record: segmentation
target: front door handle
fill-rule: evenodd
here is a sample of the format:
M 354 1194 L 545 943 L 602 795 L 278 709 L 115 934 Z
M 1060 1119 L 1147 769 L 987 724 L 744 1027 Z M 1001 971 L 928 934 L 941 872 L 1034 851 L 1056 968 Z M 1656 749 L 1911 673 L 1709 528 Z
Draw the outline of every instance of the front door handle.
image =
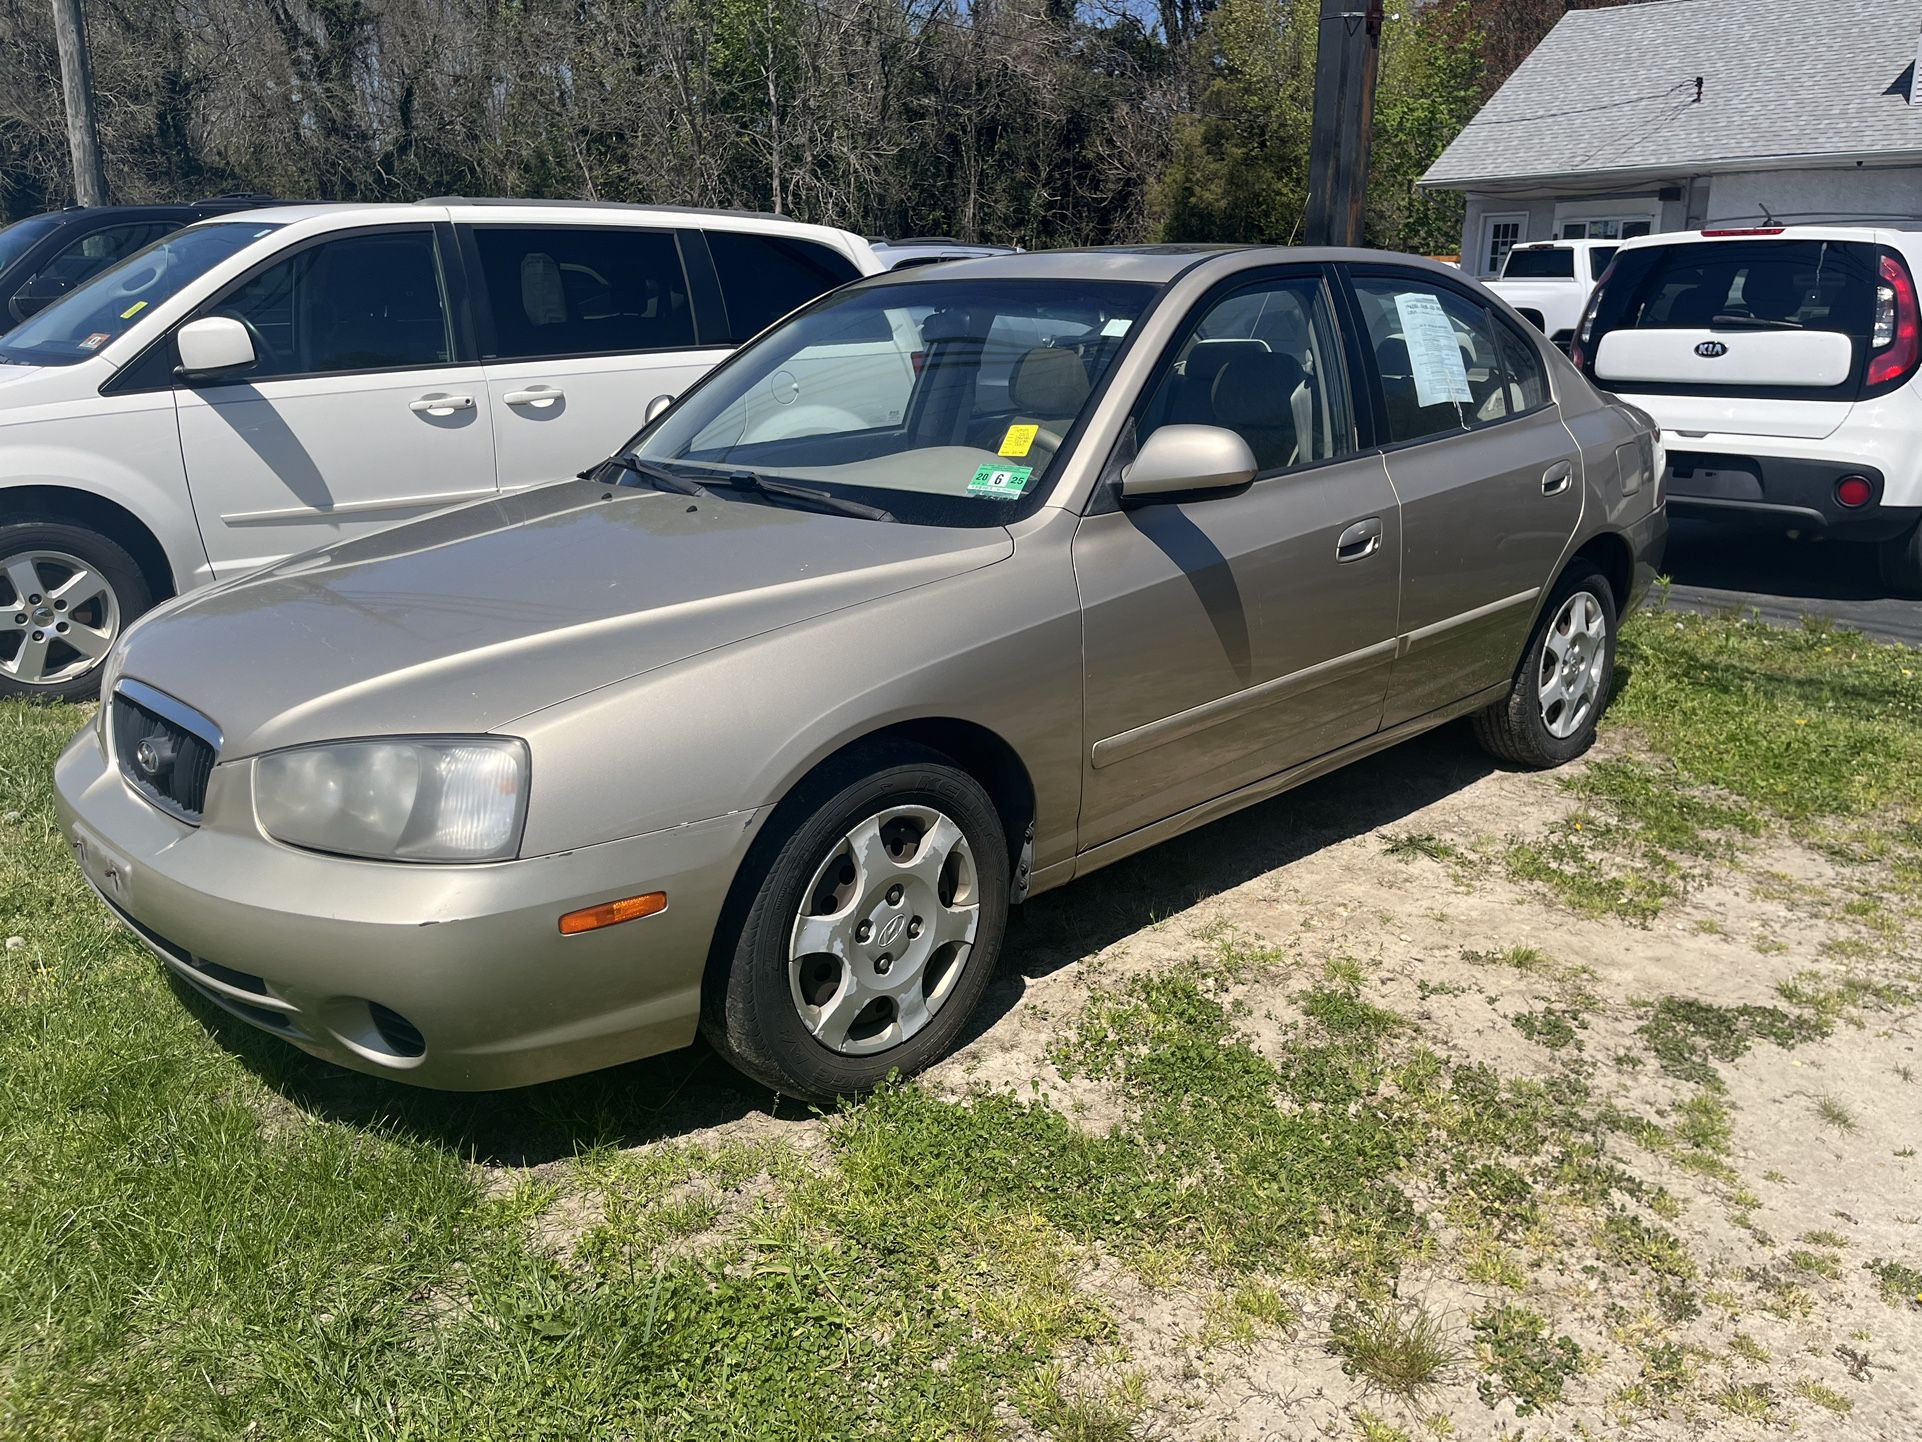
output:
M 1567 490 L 1572 480 L 1573 469 L 1571 462 L 1563 461 L 1555 464 L 1543 475 L 1542 482 L 1543 494 L 1551 496 L 1558 495 Z
M 502 398 L 505 404 L 512 406 L 526 406 L 543 407 L 564 400 L 564 392 L 558 388 L 549 386 L 535 386 L 526 389 L 507 392 Z
M 474 409 L 475 402 L 470 395 L 429 394 L 416 399 L 408 406 L 413 413 L 437 416 L 451 415 L 456 412 Z
M 1353 524 L 1341 533 L 1337 545 L 1337 559 L 1341 564 L 1364 559 L 1376 553 L 1381 547 L 1383 531 L 1382 523 L 1379 517 L 1370 517 Z

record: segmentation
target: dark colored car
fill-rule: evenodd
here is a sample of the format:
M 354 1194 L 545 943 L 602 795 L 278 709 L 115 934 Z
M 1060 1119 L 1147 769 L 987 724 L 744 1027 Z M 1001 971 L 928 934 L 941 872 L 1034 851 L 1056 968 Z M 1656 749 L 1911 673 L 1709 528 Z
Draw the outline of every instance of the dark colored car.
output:
M 274 203 L 270 197 L 250 194 L 232 194 L 186 203 L 73 207 L 29 217 L 0 229 L 0 332 L 10 329 L 120 260 L 179 228 L 213 216 Z

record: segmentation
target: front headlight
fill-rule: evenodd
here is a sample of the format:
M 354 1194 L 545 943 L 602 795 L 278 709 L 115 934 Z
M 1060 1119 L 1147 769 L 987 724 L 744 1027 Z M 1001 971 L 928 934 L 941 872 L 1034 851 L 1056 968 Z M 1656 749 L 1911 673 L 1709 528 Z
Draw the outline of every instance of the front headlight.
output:
M 267 754 L 256 759 L 254 773 L 255 809 L 260 825 L 274 840 L 306 849 L 376 859 L 428 862 L 471 862 L 507 859 L 517 852 L 525 811 L 528 765 L 526 743 L 512 737 L 400 738 L 332 743 Z

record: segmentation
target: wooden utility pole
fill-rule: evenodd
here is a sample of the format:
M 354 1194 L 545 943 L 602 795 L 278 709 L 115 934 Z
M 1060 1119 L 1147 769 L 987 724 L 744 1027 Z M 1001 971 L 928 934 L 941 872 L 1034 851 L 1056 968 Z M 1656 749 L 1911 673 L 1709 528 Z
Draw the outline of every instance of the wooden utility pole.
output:
M 99 150 L 91 70 L 81 0 L 52 0 L 53 12 L 77 202 L 89 207 L 106 204 L 106 190 Z
M 1321 0 L 1305 239 L 1309 245 L 1361 245 L 1363 219 L 1384 0 Z

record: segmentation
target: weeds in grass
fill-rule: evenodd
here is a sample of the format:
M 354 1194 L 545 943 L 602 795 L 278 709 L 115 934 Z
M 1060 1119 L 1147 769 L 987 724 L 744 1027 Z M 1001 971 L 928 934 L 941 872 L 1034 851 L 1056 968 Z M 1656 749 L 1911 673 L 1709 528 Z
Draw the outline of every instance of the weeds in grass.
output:
M 1801 1017 L 1778 1008 L 1750 1005 L 1726 1007 L 1688 998 L 1670 997 L 1661 999 L 1638 1031 L 1665 1072 L 1679 1079 L 1705 1085 L 1720 1083 L 1712 1061 L 1735 1061 L 1745 1054 L 1758 1038 L 1786 1048 L 1826 1036 L 1830 1025 L 1818 1017 Z
M 1768 1420 L 1773 1414 L 1777 1405 L 1772 1385 L 1764 1381 L 1738 1383 L 1731 1381 L 1710 1396 L 1710 1402 L 1732 1415 L 1744 1419 L 1762 1421 Z
M 1420 857 L 1440 862 L 1456 860 L 1460 853 L 1455 848 L 1431 833 L 1402 833 L 1386 837 L 1383 848 L 1385 854 L 1406 862 Z
M 1735 1355 L 1756 1364 L 1767 1364 L 1771 1359 L 1771 1355 L 1767 1348 L 1744 1333 L 1737 1332 L 1730 1337 L 1729 1350 Z
M 1845 1416 L 1852 1412 L 1853 1406 L 1851 1399 L 1823 1384 L 1807 1379 L 1796 1384 L 1796 1394 L 1838 1416 Z
M 1879 1295 L 1889 1305 L 1922 1309 L 1922 1269 L 1897 1261 L 1877 1258 L 1865 1267 L 1876 1279 Z
M 1512 1025 L 1527 1039 L 1551 1050 L 1559 1050 L 1573 1046 L 1580 1050 L 1578 1028 L 1586 1028 L 1585 1016 L 1579 1011 L 1548 1006 L 1539 1011 L 1519 1014 L 1512 1019 Z
M 1486 1310 L 1472 1320 L 1471 1327 L 1486 1374 L 1478 1382 L 1478 1392 L 1485 1404 L 1494 1405 L 1503 1391 L 1514 1399 L 1518 1416 L 1527 1416 L 1560 1400 L 1566 1383 L 1580 1368 L 1582 1356 L 1579 1346 L 1567 1336 L 1550 1336 L 1545 1318 L 1521 1306 L 1506 1305 Z
M 1817 1116 L 1826 1126 L 1844 1133 L 1853 1133 L 1859 1128 L 1852 1110 L 1840 1099 L 1825 1094 L 1816 1099 L 1814 1108 Z
M 1342 1359 L 1344 1371 L 1394 1395 L 1412 1399 L 1443 1381 L 1460 1358 L 1441 1321 L 1417 1305 L 1388 1302 L 1349 1304 L 1337 1309 L 1330 1323 L 1329 1348 Z

